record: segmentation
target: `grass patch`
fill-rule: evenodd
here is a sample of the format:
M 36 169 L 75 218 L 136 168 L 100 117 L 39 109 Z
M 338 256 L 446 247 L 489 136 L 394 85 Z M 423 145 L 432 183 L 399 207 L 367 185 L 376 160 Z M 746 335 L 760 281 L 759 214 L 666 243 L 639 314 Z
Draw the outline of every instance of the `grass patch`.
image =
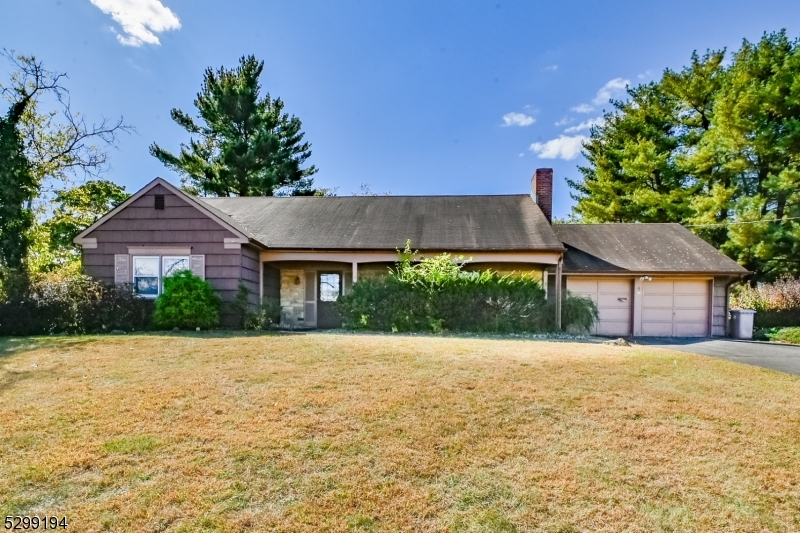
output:
M 800 344 L 800 327 L 780 327 L 776 328 L 770 328 L 758 330 L 756 333 L 755 338 L 761 340 L 766 340 L 776 342 L 781 342 L 795 344 Z
M 800 378 L 722 360 L 651 348 L 501 339 L 372 335 L 240 335 L 198 334 L 0 340 L 0 509 L 7 514 L 66 514 L 80 531 L 278 531 L 282 532 L 349 531 L 571 532 L 593 531 L 800 531 Z
M 156 437 L 149 435 L 140 435 L 136 436 L 130 436 L 117 438 L 109 441 L 103 444 L 102 450 L 107 453 L 132 454 L 137 454 L 151 451 L 158 446 L 159 441 Z

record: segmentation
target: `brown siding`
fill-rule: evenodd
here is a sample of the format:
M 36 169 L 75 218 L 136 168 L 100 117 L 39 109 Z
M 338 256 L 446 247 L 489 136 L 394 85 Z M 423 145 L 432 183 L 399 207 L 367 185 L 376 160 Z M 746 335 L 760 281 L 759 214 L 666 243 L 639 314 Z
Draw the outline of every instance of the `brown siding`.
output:
M 260 303 L 259 298 L 260 288 L 259 284 L 260 270 L 260 262 L 259 251 L 253 247 L 243 246 L 241 250 L 241 279 L 243 284 L 248 288 L 249 294 L 248 302 L 251 306 L 255 306 Z
M 114 254 L 128 254 L 128 246 L 160 246 L 191 247 L 192 254 L 205 254 L 206 278 L 226 302 L 235 298 L 240 280 L 243 276 L 243 253 L 245 249 L 224 249 L 224 239 L 237 236 L 214 220 L 161 185 L 157 185 L 86 236 L 97 239 L 97 249 L 87 248 L 83 250 L 83 267 L 86 274 L 109 283 L 114 283 Z M 165 198 L 165 210 L 154 209 L 155 194 L 163 194 Z

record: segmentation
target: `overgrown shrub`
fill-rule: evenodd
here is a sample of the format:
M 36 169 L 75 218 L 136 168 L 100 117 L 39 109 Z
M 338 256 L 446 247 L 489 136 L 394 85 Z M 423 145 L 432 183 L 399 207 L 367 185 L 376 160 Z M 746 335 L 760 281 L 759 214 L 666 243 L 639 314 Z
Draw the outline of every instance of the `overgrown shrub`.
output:
M 131 285 L 109 285 L 84 276 L 71 273 L 51 273 L 32 280 L 21 274 L 5 279 L 4 293 L 0 302 L 0 335 L 30 335 L 60 333 L 94 333 L 115 330 L 129 331 L 146 329 L 149 322 L 148 303 L 135 296 Z
M 735 309 L 751 309 L 756 310 L 755 321 L 756 328 L 764 328 L 800 326 L 800 280 L 789 277 L 784 277 L 772 283 L 761 284 L 755 287 L 745 286 L 737 286 L 731 294 L 731 307 Z
M 216 327 L 219 323 L 219 316 L 220 298 L 208 282 L 188 271 L 182 271 L 164 279 L 164 289 L 155 302 L 155 309 L 153 320 L 156 327 L 164 329 L 178 328 L 183 329 L 194 329 L 198 327 L 205 329 Z
M 268 330 L 274 324 L 280 323 L 281 308 L 279 299 L 273 298 L 265 298 L 255 311 L 247 314 L 244 323 L 245 329 L 262 330 Z
M 504 333 L 515 332 L 545 332 L 555 330 L 555 309 L 546 300 L 545 293 L 538 281 L 526 276 L 504 275 L 488 270 L 480 272 L 467 272 L 463 270 L 464 258 L 452 258 L 448 253 L 414 262 L 408 246 L 400 260 L 384 279 L 363 279 L 354 284 L 350 293 L 339 298 L 337 306 L 346 328 L 385 331 L 459 331 Z M 591 300 L 567 295 L 563 303 L 564 327 L 586 331 L 597 317 L 597 308 Z

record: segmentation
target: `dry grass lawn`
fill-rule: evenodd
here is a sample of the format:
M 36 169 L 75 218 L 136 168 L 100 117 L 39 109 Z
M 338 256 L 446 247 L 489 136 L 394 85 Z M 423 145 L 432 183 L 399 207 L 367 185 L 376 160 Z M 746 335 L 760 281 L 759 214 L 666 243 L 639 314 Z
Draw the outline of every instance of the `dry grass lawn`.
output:
M 0 340 L 0 514 L 67 515 L 71 531 L 286 531 L 594 532 L 599 531 L 800 531 L 800 378 L 714 359 L 649 348 L 529 341 L 357 335 L 192 335 L 188 334 Z

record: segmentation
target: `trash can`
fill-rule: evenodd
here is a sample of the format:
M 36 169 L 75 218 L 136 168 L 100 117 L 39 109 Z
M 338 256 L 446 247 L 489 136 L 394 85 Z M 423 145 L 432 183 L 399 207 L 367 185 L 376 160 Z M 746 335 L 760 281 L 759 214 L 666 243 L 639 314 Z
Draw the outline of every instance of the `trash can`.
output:
M 730 336 L 737 339 L 753 339 L 753 329 L 755 310 L 734 309 L 730 311 Z

